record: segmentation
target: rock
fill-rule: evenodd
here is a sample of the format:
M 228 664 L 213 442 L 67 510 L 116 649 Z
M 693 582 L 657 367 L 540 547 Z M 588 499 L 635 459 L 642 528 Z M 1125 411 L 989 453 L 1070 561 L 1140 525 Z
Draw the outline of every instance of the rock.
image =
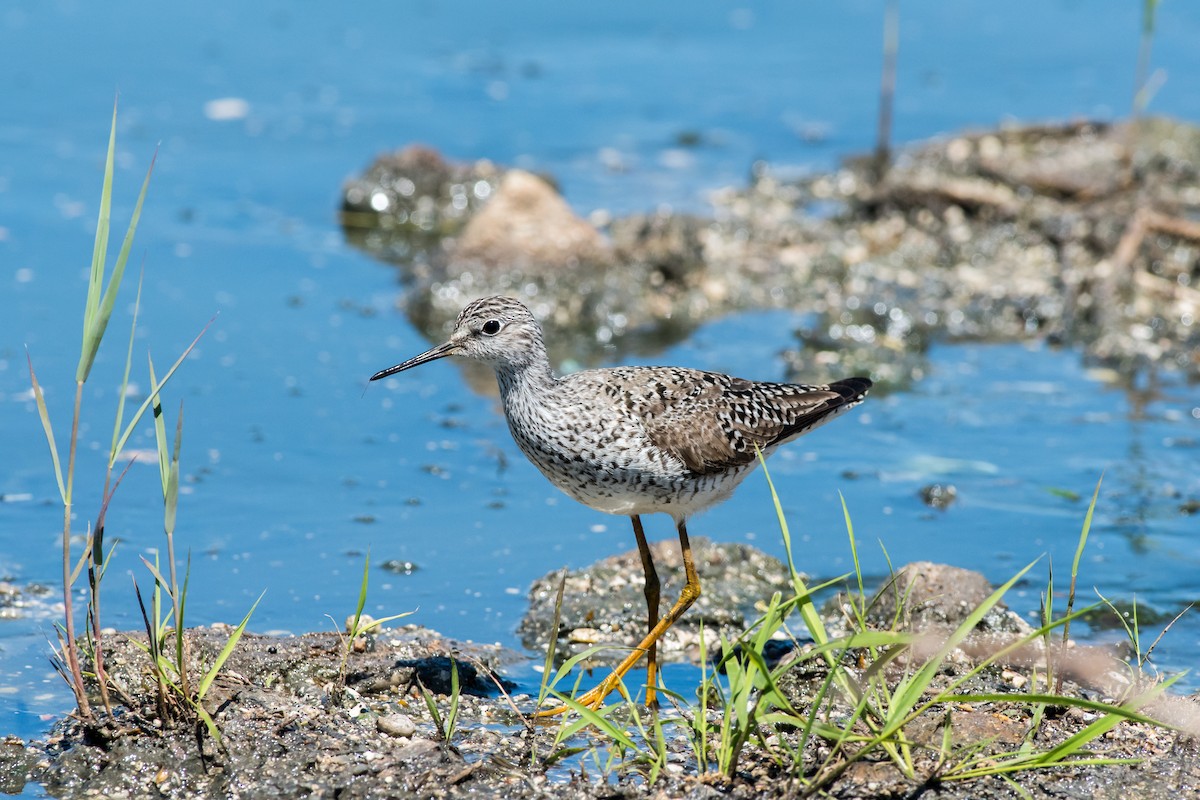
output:
M 581 627 L 573 630 L 567 635 L 568 641 L 574 644 L 595 644 L 601 640 L 601 633 L 597 629 L 589 627 Z
M 453 248 L 453 259 L 509 268 L 559 270 L 606 263 L 611 260 L 611 251 L 599 232 L 584 220 L 578 217 L 552 186 L 543 179 L 526 171 L 513 169 L 507 172 L 486 204 L 466 225 Z
M 402 748 L 394 753 L 393 757 L 396 761 L 403 762 L 425 759 L 433 755 L 438 752 L 439 748 L 438 744 L 432 740 L 424 739 L 415 739 L 407 746 Z
M 922 501 L 926 506 L 939 510 L 945 510 L 956 501 L 957 489 L 953 484 L 939 484 L 935 483 L 923 487 L 918 491 Z
M 711 650 L 720 631 L 737 635 L 759 615 L 755 605 L 778 591 L 787 592 L 792 588 L 787 568 L 780 561 L 747 544 L 715 543 L 704 538 L 691 538 L 693 557 L 702 589 L 701 597 L 659 641 L 659 659 L 698 658 L 701 624 Z M 634 647 L 644 637 L 647 627 L 643 569 L 638 551 L 633 549 L 567 574 L 557 636 L 563 649 L 580 650 L 595 643 Z M 517 629 L 525 647 L 544 652 L 550 635 L 559 583 L 564 580 L 564 572 L 553 572 L 535 581 L 530 591 L 530 608 Z M 660 579 L 662 609 L 669 608 L 678 596 L 684 582 L 681 551 L 675 539 L 652 543 L 651 550 Z M 616 648 L 597 657 L 620 659 L 625 653 Z
M 411 718 L 403 714 L 391 714 L 377 718 L 377 724 L 378 731 L 387 735 L 399 738 L 411 738 L 416 731 L 416 725 Z
M 486 160 L 467 163 L 448 162 L 433 148 L 413 144 L 396 152 L 379 156 L 362 175 L 348 180 L 343 187 L 340 217 L 345 234 L 350 242 L 386 259 L 409 262 L 425 258 L 440 249 L 443 238 L 459 233 L 468 220 L 491 197 L 504 172 Z
M 25 787 L 28 775 L 37 762 L 37 753 L 31 748 L 27 748 L 25 744 L 20 738 L 8 735 L 0 743 L 0 792 L 9 795 L 20 793 Z
M 397 669 L 406 672 L 432 693 L 440 695 L 451 695 L 454 691 L 454 673 L 457 672 L 458 691 L 465 695 L 485 696 L 496 691 L 497 681 L 507 689 L 513 688 L 513 684 L 477 667 L 474 659 L 456 657 L 452 655 L 431 655 L 423 658 L 398 660 L 395 665 Z
M 503 173 L 488 161 L 480 161 L 468 164 L 447 162 L 435 149 L 419 145 L 411 145 L 396 152 L 378 157 L 362 176 L 347 181 L 343 189 L 343 223 L 353 227 L 380 227 L 394 230 L 404 228 L 442 235 L 456 231 L 491 194 Z
M 869 603 L 868 620 L 879 627 L 890 628 L 897 618 L 901 629 L 920 632 L 934 628 L 955 627 L 992 594 L 993 588 L 985 576 L 975 571 L 929 562 L 913 562 L 900 568 L 892 579 L 879 589 Z

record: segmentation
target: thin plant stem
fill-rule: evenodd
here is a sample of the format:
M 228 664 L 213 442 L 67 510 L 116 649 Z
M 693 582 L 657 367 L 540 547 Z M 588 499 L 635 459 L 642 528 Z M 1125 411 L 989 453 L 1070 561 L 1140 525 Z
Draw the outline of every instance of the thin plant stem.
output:
M 896 81 L 896 65 L 899 42 L 899 17 L 898 0 L 888 0 L 885 7 L 884 17 L 883 62 L 881 72 L 880 99 L 876 149 L 875 154 L 875 180 L 882 180 L 887 171 L 890 161 L 891 150 L 890 146 Z
M 76 639 L 73 613 L 71 553 L 71 525 L 73 477 L 84 381 L 77 381 L 74 405 L 72 429 L 70 439 L 64 501 L 63 544 L 63 567 L 64 627 L 65 633 L 64 652 L 71 675 L 72 688 L 81 717 L 86 720 L 93 719 L 80 666 Z
M 181 681 L 185 696 L 189 693 L 188 673 L 185 667 L 186 660 L 184 650 L 186 643 L 182 633 L 184 623 L 182 618 L 181 597 L 177 576 L 177 571 L 174 544 L 174 521 L 172 518 L 165 531 L 166 535 L 171 585 L 171 593 L 176 629 L 177 652 L 176 656 L 179 661 Z M 178 463 L 181 440 L 182 416 L 183 410 L 181 402 L 178 417 L 174 450 L 172 454 L 172 471 L 178 476 Z

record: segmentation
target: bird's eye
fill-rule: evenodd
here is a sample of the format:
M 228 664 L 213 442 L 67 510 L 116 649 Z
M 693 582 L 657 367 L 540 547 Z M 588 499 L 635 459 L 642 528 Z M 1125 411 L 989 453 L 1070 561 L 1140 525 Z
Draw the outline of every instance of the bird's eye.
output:
M 485 322 L 480 329 L 483 334 L 490 336 L 496 335 L 501 329 L 501 324 L 498 320 L 492 319 Z

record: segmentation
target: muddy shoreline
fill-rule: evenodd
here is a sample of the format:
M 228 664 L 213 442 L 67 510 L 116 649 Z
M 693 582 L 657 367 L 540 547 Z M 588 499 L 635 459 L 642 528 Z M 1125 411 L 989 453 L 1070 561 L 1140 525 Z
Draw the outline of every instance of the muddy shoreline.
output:
M 806 780 L 780 761 L 779 747 L 798 740 L 797 731 L 782 728 L 765 740 L 747 742 L 733 779 L 716 775 L 712 763 L 700 765 L 690 731 L 697 712 L 718 725 L 721 707 L 669 704 L 663 708 L 662 760 L 654 769 L 634 752 L 612 760 L 613 743 L 591 727 L 558 738 L 570 718 L 533 721 L 536 698 L 513 692 L 503 673 L 525 657 L 502 648 L 455 641 L 415 625 L 377 631 L 352 643 L 333 632 L 283 638 L 246 634 L 203 702 L 222 733 L 218 742 L 192 724 L 164 730 L 157 720 L 140 634 L 119 634 L 110 638 L 107 665 L 127 702 L 97 725 L 62 719 L 44 740 L 25 742 L 10 736 L 0 743 L 0 790 L 17 793 L 31 780 L 55 797 L 448 798 L 501 795 L 514 798 L 715 797 L 792 797 L 804 794 Z M 1194 697 L 1161 696 L 1141 710 L 1182 730 L 1123 721 L 1088 750 L 1095 757 L 1133 760 L 1110 767 L 1067 763 L 1053 768 L 961 781 L 939 781 L 934 745 L 952 718 L 956 746 L 1003 754 L 1015 750 L 1029 734 L 1033 705 L 1021 699 L 1033 671 L 1043 668 L 1044 655 L 1025 650 L 988 667 L 963 685 L 962 693 L 1012 696 L 1012 702 L 938 703 L 905 728 L 919 746 L 916 777 L 905 777 L 887 760 L 872 759 L 852 764 L 825 790 L 833 797 L 1007 798 L 1020 796 L 1172 798 L 1200 791 L 1200 702 Z M 881 630 L 903 609 L 906 623 L 926 632 L 959 622 L 991 588 L 979 574 L 934 564 L 906 566 L 871 604 Z M 1114 701 L 1143 689 L 1123 661 L 1108 650 L 1077 645 L 1061 663 L 1064 695 Z M 939 671 L 938 685 L 958 680 L 1007 637 L 1029 632 L 1022 616 L 1000 606 L 990 612 Z M 781 638 L 778 663 L 794 660 L 780 686 L 797 705 L 810 702 L 826 675 L 819 660 L 805 658 L 813 643 Z M 1098 715 L 1077 707 L 1051 708 L 1037 725 L 1034 747 L 1052 748 L 1093 723 Z M 189 652 L 197 675 L 214 659 L 230 633 L 228 625 L 188 631 Z M 692 659 L 701 620 L 685 618 L 662 651 L 665 659 Z M 630 601 L 619 591 L 593 598 L 598 620 L 622 620 Z M 577 587 L 637 554 L 632 552 L 567 576 L 567 586 Z M 829 744 L 814 737 L 804 747 L 803 763 L 810 768 L 829 755 Z M 837 597 L 824 610 L 825 623 L 835 634 L 846 622 Z M 560 645 L 571 644 L 573 621 L 560 626 Z M 678 565 L 659 567 L 668 581 L 677 580 Z M 771 558 L 756 553 L 749 563 L 770 567 Z M 629 708 L 618 708 L 617 718 L 633 726 Z M 458 671 L 458 700 L 453 700 L 451 670 Z M 432 716 L 422 692 L 429 691 L 439 716 Z M 448 739 L 446 719 L 458 709 Z M 641 587 L 632 579 L 628 590 L 640 597 Z M 685 699 L 695 687 L 677 687 Z M 728 547 L 715 560 L 730 558 Z

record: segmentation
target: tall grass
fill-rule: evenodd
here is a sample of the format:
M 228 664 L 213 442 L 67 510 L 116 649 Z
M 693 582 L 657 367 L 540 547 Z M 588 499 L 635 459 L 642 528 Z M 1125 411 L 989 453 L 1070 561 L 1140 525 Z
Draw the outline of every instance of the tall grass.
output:
M 83 570 L 87 568 L 90 603 L 90 631 L 93 659 L 105 708 L 111 712 L 103 661 L 103 641 L 100 624 L 100 583 L 104 562 L 104 516 L 116 486 L 111 479 L 117 453 L 111 452 L 105 477 L 101 508 L 94 527 L 89 528 L 86 542 L 78 561 L 73 557 L 71 540 L 74 505 L 75 467 L 82 412 L 83 387 L 89 377 L 108 325 L 123 278 L 153 167 L 153 159 L 144 180 L 121 247 L 105 284 L 105 270 L 111 223 L 111 205 L 116 135 L 117 109 L 114 105 L 83 319 L 80 355 L 75 374 L 75 389 L 65 473 L 44 395 L 33 368 L 32 356 L 28 356 L 31 383 L 41 421 L 49 446 L 63 511 L 62 540 L 62 562 L 64 617 L 59 632 L 59 650 L 56 665 L 72 687 L 81 719 L 91 720 L 92 713 L 83 676 L 76 632 L 73 598 L 75 584 Z M 114 442 L 128 437 L 152 399 L 148 397 Z M 115 426 L 121 432 L 125 395 L 121 392 Z
M 188 580 L 186 571 L 181 584 L 176 568 L 175 535 L 179 488 L 179 456 L 182 440 L 182 405 L 172 441 L 168 439 L 159 395 L 208 328 L 207 324 L 160 379 L 149 361 L 150 392 L 130 415 L 126 407 L 138 315 L 141 304 L 141 281 L 138 286 L 124 367 L 115 405 L 113 431 L 104 474 L 100 506 L 78 555 L 72 549 L 72 522 L 75 511 L 75 470 L 83 413 L 84 386 L 91 375 L 121 289 L 154 165 L 153 158 L 144 178 L 117 256 L 108 269 L 118 106 L 114 103 L 83 315 L 80 354 L 75 373 L 75 389 L 65 466 L 44 393 L 33 366 L 32 354 L 27 356 L 32 390 L 49 449 L 63 511 L 61 548 L 64 610 L 52 662 L 73 691 L 80 720 L 96 723 L 83 662 L 90 659 L 95 685 L 109 719 L 114 714 L 110 692 L 114 685 L 106 670 L 104 629 L 101 623 L 101 586 L 113 552 L 105 547 L 105 527 L 112 500 L 133 458 L 116 474 L 124 449 L 148 409 L 153 413 L 163 500 L 168 578 L 160 572 L 160 563 L 143 560 L 156 580 L 149 611 L 137 591 L 149 639 L 149 670 L 158 686 L 157 707 L 164 726 L 180 717 L 175 708 L 192 708 L 215 735 L 216 729 L 200 702 L 246 626 L 250 615 L 237 627 L 214 665 L 193 685 L 189 677 L 184 624 Z M 76 628 L 75 588 L 84 571 L 87 575 L 87 610 L 83 648 Z M 170 609 L 161 608 L 164 594 Z

